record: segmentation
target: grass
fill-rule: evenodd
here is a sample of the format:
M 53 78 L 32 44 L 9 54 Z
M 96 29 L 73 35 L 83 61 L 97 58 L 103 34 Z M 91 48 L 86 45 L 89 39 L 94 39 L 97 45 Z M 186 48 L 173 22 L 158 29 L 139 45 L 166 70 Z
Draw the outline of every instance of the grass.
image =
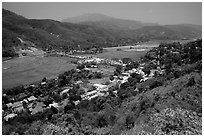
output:
M 113 47 L 104 48 L 104 52 L 102 53 L 100 53 L 92 56 L 94 56 L 103 58 L 107 58 L 111 59 L 115 58 L 119 59 L 126 58 L 131 58 L 133 60 L 139 60 L 140 58 L 140 57 L 144 56 L 146 52 L 152 48 L 152 46 L 157 46 L 160 44 L 150 43 L 143 43 L 145 44 L 141 44 L 139 45 L 146 47 L 150 47 L 145 51 L 136 51 L 136 49 L 130 49 L 130 46 Z M 118 50 L 119 49 L 121 50 Z
M 144 56 L 147 51 L 135 51 L 137 52 L 133 51 L 106 51 L 108 52 L 104 52 L 96 55 L 95 56 L 103 58 L 107 58 L 111 59 L 115 58 L 119 59 L 126 58 L 131 58 L 133 60 L 139 60 L 140 57 Z
M 75 68 L 76 68 L 76 65 L 70 63 L 71 59 L 72 61 L 73 59 L 65 57 L 24 57 L 22 58 L 16 58 L 2 63 L 2 87 L 5 88 L 10 88 L 23 84 L 23 85 L 30 84 L 34 82 L 42 80 L 45 77 L 49 79 L 52 78 L 56 77 L 61 73 L 68 70 Z

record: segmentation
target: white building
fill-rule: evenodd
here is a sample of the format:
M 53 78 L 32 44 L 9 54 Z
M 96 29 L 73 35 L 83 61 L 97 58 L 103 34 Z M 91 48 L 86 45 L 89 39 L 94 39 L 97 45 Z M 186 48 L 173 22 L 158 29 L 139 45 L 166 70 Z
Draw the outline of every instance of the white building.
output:
M 13 114 L 9 114 L 3 118 L 5 119 L 4 120 L 8 121 L 10 118 L 13 118 L 17 116 L 17 114 L 11 113 Z

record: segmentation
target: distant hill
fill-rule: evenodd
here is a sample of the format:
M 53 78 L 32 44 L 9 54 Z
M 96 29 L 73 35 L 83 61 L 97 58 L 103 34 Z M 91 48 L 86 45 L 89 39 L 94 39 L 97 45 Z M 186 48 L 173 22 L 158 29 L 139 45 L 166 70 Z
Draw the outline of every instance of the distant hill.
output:
M 85 25 L 89 25 L 105 29 L 114 31 L 118 30 L 129 31 L 131 30 L 134 31 L 133 35 L 139 39 L 189 39 L 199 37 L 201 37 L 202 33 L 202 26 L 200 25 L 185 24 L 171 25 L 161 25 L 154 23 L 144 23 L 139 21 L 131 20 L 127 20 L 115 18 L 101 14 L 86 14 L 75 17 L 73 17 L 62 20 L 62 22 L 68 22 L 81 24 Z
M 198 25 L 192 25 L 188 26 L 184 25 L 180 24 L 182 25 L 173 25 L 155 26 L 146 26 L 136 30 L 137 35 L 138 37 L 149 38 L 150 40 L 159 39 L 188 39 L 197 38 L 202 36 L 202 27 Z
M 4 9 L 2 9 L 2 49 L 3 57 L 10 57 L 17 56 L 16 51 L 18 47 L 25 48 L 30 46 L 34 46 L 39 49 L 46 50 L 56 49 L 65 50 L 73 49 L 79 46 L 86 49 L 99 46 L 105 47 L 114 46 L 137 42 L 138 41 L 146 41 L 154 39 L 163 39 L 161 40 L 170 39 L 181 39 L 185 38 L 190 39 L 198 37 L 201 37 L 201 26 L 191 25 L 187 24 L 181 25 L 174 25 L 162 26 L 157 24 L 147 23 L 143 23 L 138 21 L 128 20 L 124 20 L 111 17 L 105 15 L 97 14 L 87 14 L 79 17 L 75 17 L 68 19 L 73 23 L 64 22 L 68 20 L 63 20 L 63 22 L 47 19 L 40 20 L 38 19 L 28 19 L 24 17 Z M 20 39 L 24 41 L 24 43 L 21 42 Z
M 62 20 L 62 22 L 78 23 L 81 24 L 92 25 L 97 26 L 102 28 L 113 27 L 111 28 L 123 29 L 127 29 L 134 30 L 140 28 L 144 26 L 153 26 L 158 25 L 160 24 L 152 23 L 143 23 L 139 21 L 132 20 L 120 19 L 116 18 L 101 14 L 83 14 L 85 15 L 76 16 L 78 17 L 73 17 Z

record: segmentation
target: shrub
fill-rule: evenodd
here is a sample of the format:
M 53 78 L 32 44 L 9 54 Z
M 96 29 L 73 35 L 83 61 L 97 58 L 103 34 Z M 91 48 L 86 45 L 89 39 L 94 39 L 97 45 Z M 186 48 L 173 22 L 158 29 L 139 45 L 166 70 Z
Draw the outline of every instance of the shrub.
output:
M 175 110 L 170 108 L 165 108 L 167 109 L 163 109 L 161 112 L 153 114 L 150 118 L 150 122 L 154 128 L 155 130 L 154 134 L 165 135 L 201 135 L 202 133 L 202 118 L 198 116 L 196 112 L 192 112 L 188 110 L 185 110 L 180 108 L 176 108 Z
M 196 84 L 194 77 L 191 77 L 188 82 L 186 86 L 188 86 L 186 87 L 192 86 Z
M 162 81 L 157 81 L 157 80 L 153 82 L 150 86 L 150 90 L 163 85 Z

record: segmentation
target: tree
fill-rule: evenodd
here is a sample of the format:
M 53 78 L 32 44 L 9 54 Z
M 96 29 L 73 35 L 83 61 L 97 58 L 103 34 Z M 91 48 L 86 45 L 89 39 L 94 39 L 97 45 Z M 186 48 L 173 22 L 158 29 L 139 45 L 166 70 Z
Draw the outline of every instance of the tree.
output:
M 58 113 L 58 109 L 52 106 L 51 105 L 51 109 L 53 113 L 53 114 L 57 114 Z
M 151 70 L 152 69 L 147 66 L 145 66 L 142 70 L 145 74 L 149 75 Z
M 102 73 L 98 72 L 95 72 L 94 75 L 95 78 L 102 78 Z
M 66 83 L 66 74 L 64 72 L 62 75 L 61 73 L 58 77 L 58 86 L 61 87 L 65 85 Z
M 141 75 L 136 73 L 133 73 L 132 72 L 131 77 L 135 79 L 137 83 L 141 81 L 140 80 L 142 79 L 142 76 Z
M 114 75 L 118 75 L 122 73 L 122 69 L 123 69 L 121 65 L 117 65 L 116 68 L 115 72 L 114 70 Z
M 81 70 L 85 68 L 85 65 L 83 64 L 79 64 L 78 66 L 77 64 L 77 69 L 80 69 Z
M 15 87 L 11 90 L 14 92 L 10 95 L 17 95 L 24 92 L 24 90 L 25 90 L 23 85 L 22 85 Z
M 62 99 L 60 95 L 59 94 L 55 94 L 52 96 L 55 102 L 60 102 Z
M 122 61 L 124 64 L 128 64 L 132 62 L 133 61 L 129 58 L 122 58 Z
M 113 75 L 110 75 L 109 78 L 112 82 L 114 79 Z
M 47 80 L 45 76 L 42 80 L 42 82 L 46 82 Z

